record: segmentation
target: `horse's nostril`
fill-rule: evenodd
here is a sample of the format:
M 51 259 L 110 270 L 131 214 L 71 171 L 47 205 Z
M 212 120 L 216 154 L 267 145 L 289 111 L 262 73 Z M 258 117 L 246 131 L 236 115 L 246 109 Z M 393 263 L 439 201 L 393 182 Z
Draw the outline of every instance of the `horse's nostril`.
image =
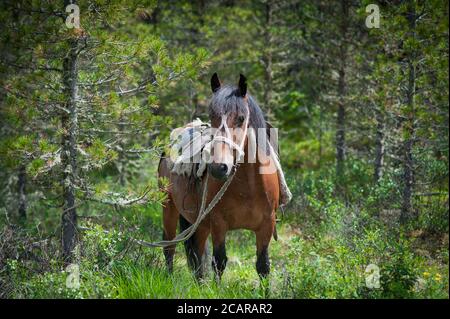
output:
M 220 164 L 219 167 L 219 171 L 220 169 L 221 173 L 226 173 L 228 170 L 228 166 L 225 164 Z
M 209 166 L 210 168 L 210 172 L 212 176 L 218 179 L 225 179 L 227 178 L 228 170 L 228 165 L 226 164 L 218 163 L 214 163 Z

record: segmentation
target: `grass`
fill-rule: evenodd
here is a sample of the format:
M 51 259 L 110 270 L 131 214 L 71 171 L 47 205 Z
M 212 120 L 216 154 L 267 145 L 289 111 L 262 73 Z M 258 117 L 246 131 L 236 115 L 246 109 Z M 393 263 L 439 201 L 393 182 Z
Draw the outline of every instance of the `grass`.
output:
M 62 266 L 58 257 L 59 240 L 57 236 L 52 237 L 45 247 L 31 249 L 28 243 L 37 241 L 38 235 L 45 232 L 46 227 L 53 232 L 56 226 L 49 221 L 57 220 L 57 211 L 36 225 L 36 216 L 30 215 L 29 224 L 20 230 L 5 226 L 1 232 L 2 247 L 0 262 L 0 291 L 9 298 L 297 298 L 449 298 L 448 231 L 433 232 L 431 240 L 421 223 L 413 231 L 384 223 L 363 208 L 368 204 L 348 206 L 335 199 L 327 184 L 305 184 L 313 194 L 320 188 L 322 195 L 305 195 L 295 199 L 287 214 L 277 226 L 279 240 L 270 243 L 271 273 L 266 283 L 261 283 L 255 270 L 256 254 L 255 236 L 252 232 L 242 230 L 230 232 L 226 242 L 228 263 L 221 282 L 215 281 L 211 269 L 203 282 L 197 282 L 187 266 L 183 246 L 178 244 L 175 256 L 173 275 L 166 272 L 162 249 L 146 248 L 131 243 L 127 238 L 132 237 L 153 241 L 161 238 L 161 207 L 156 204 L 113 211 L 94 205 L 79 210 L 81 216 L 91 216 L 80 219 L 80 224 L 92 229 L 83 233 L 77 257 L 80 273 L 80 287 L 76 289 L 66 288 L 67 273 Z M 365 280 L 372 274 L 366 271 L 370 264 L 378 266 L 380 288 L 369 289 Z
M 117 275 L 116 280 L 117 286 L 117 298 L 173 298 L 177 299 L 182 298 L 259 298 L 263 297 L 263 290 L 259 286 L 259 282 L 253 281 L 247 282 L 248 278 L 245 270 L 235 269 L 226 274 L 221 283 L 217 283 L 213 278 L 209 278 L 202 282 L 197 282 L 186 268 L 179 268 L 170 276 L 164 269 L 148 268 L 128 264 Z
M 67 273 L 55 262 L 50 271 L 31 273 L 22 264 L 11 262 L 8 266 L 15 282 L 12 297 L 31 298 L 191 298 L 448 298 L 448 261 L 420 257 L 412 252 L 406 242 L 393 247 L 382 242 L 384 236 L 381 232 L 367 233 L 346 243 L 341 241 L 340 234 L 329 234 L 320 238 L 302 233 L 300 229 L 292 225 L 292 221 L 279 224 L 279 240 L 271 243 L 270 250 L 272 267 L 267 289 L 261 284 L 255 269 L 255 237 L 250 231 L 234 231 L 228 237 L 227 244 L 228 264 L 221 282 L 214 280 L 211 270 L 205 280 L 199 283 L 188 269 L 182 245 L 177 247 L 173 274 L 168 274 L 165 268 L 162 250 L 132 247 L 127 254 L 117 258 L 123 247 L 118 233 L 110 233 L 106 238 L 100 226 L 83 237 L 85 254 L 80 260 L 80 289 L 65 288 Z M 380 266 L 381 284 L 380 289 L 369 289 L 366 285 L 366 268 L 371 262 Z

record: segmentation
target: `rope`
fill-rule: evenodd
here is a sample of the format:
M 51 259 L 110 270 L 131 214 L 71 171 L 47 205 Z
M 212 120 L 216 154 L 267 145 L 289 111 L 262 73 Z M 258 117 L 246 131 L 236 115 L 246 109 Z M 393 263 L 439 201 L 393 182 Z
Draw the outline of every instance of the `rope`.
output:
M 202 199 L 202 204 L 198 215 L 195 223 L 190 226 L 182 232 L 177 235 L 174 239 L 170 240 L 164 240 L 156 242 L 150 243 L 142 241 L 138 241 L 141 245 L 149 247 L 167 247 L 184 241 L 189 239 L 194 234 L 197 229 L 199 225 L 215 206 L 220 200 L 223 196 L 231 182 L 235 174 L 236 169 L 229 178 L 225 182 L 217 194 L 214 197 L 206 209 L 204 209 L 206 202 L 208 182 L 209 178 L 209 174 L 207 172 L 205 183 L 203 190 Z
M 192 237 L 200 224 L 206 217 L 220 200 L 223 196 L 229 186 L 230 185 L 237 170 L 235 169 L 216 194 L 205 210 L 207 196 L 209 175 L 206 171 L 206 178 L 202 194 L 202 202 L 200 210 L 196 220 L 193 224 L 179 234 L 172 240 L 164 240 L 152 243 L 141 241 L 136 241 L 141 245 L 149 247 L 167 247 L 187 240 Z M 238 154 L 236 162 L 238 162 L 244 153 L 243 149 L 248 129 L 249 115 L 249 110 L 247 105 L 247 111 L 245 123 L 245 127 L 243 137 L 239 145 L 232 140 L 226 121 L 226 117 L 222 117 L 222 122 L 220 126 L 212 140 L 211 145 L 217 142 L 225 142 L 232 148 L 237 149 Z M 218 136 L 217 132 L 219 132 L 223 126 L 227 136 Z
M 168 247 L 187 240 L 194 235 L 199 225 L 221 199 L 229 186 L 235 174 L 236 169 L 224 183 L 219 191 L 211 201 L 206 209 L 204 209 L 206 203 L 209 174 L 206 175 L 205 185 L 204 186 L 202 196 L 202 205 L 196 220 L 194 223 L 182 232 L 177 235 L 174 239 L 170 240 L 165 240 L 154 242 L 149 242 L 137 239 L 132 238 L 131 240 L 136 243 L 143 246 L 150 247 Z M 91 230 L 90 228 L 82 227 L 78 227 L 82 230 Z M 104 231 L 105 233 L 109 233 L 108 231 Z

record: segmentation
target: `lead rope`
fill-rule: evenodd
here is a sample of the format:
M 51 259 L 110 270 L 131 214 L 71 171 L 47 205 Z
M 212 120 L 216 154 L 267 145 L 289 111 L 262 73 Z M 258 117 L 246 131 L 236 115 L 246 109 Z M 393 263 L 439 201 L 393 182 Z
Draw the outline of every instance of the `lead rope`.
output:
M 188 240 L 195 232 L 200 224 L 206 217 L 220 200 L 223 196 L 233 179 L 237 170 L 235 168 L 232 173 L 222 186 L 211 201 L 206 209 L 205 208 L 207 197 L 209 174 L 206 170 L 206 178 L 202 194 L 202 202 L 200 210 L 196 220 L 193 224 L 179 234 L 172 240 L 164 240 L 150 243 L 145 241 L 137 240 L 136 242 L 144 246 L 151 247 L 166 247 Z M 250 115 L 248 106 L 248 104 L 243 137 L 240 144 L 238 146 L 232 139 L 226 122 L 222 117 L 222 122 L 211 143 L 218 142 L 224 142 L 230 145 L 230 147 L 235 148 L 238 152 L 238 157 L 236 161 L 237 163 L 244 154 L 243 148 L 248 129 L 248 124 Z M 216 136 L 219 131 L 224 126 L 227 136 Z

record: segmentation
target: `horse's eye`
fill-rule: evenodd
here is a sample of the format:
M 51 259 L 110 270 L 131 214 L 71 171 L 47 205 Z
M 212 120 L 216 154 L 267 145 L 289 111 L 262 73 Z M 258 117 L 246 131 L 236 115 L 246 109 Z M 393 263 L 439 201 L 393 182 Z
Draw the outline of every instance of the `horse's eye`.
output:
M 236 122 L 237 120 L 237 123 L 239 126 L 243 124 L 245 118 L 243 117 L 245 116 L 240 115 L 242 116 L 238 116 Z

